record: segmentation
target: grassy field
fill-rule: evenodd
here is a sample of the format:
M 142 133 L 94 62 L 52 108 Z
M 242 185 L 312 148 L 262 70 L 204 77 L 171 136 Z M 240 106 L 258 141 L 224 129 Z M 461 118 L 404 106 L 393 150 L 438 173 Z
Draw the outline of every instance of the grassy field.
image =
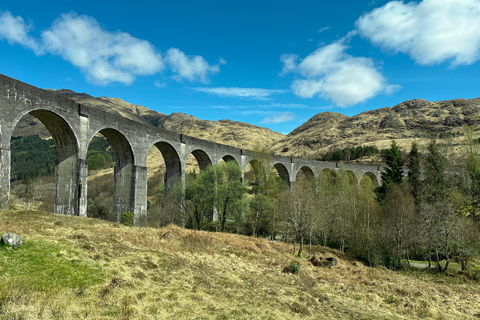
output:
M 0 233 L 13 232 L 21 235 L 24 245 L 16 250 L 0 247 L 0 319 L 257 319 L 474 319 L 480 317 L 480 283 L 461 275 L 438 275 L 426 270 L 394 272 L 381 268 L 370 268 L 333 250 L 316 247 L 319 256 L 338 258 L 338 265 L 330 269 L 311 266 L 306 257 L 299 259 L 291 255 L 291 246 L 283 243 L 273 243 L 266 240 L 228 234 L 193 231 L 171 226 L 161 229 L 127 227 L 100 220 L 50 214 L 45 212 L 0 210 Z M 295 259 L 301 263 L 300 272 L 296 275 L 282 272 Z

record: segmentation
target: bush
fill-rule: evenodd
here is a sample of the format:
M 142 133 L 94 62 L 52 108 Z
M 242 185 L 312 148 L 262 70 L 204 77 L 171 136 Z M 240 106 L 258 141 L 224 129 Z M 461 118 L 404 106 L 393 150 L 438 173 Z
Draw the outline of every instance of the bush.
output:
M 127 226 L 133 226 L 134 218 L 134 214 L 130 212 L 123 212 L 121 215 L 120 219 L 120 223 Z
M 298 273 L 300 270 L 301 265 L 299 261 L 294 261 L 296 260 L 292 261 L 288 269 L 289 272 L 293 274 L 298 274 Z

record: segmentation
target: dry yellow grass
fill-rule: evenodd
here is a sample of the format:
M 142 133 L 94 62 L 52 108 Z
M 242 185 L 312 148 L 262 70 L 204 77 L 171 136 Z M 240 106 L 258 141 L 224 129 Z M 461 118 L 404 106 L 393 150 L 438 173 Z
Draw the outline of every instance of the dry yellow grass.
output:
M 25 245 L 16 251 L 0 249 L 0 319 L 424 319 L 472 319 L 480 315 L 478 283 L 460 277 L 452 278 L 441 275 L 432 275 L 422 271 L 399 273 L 380 268 L 370 268 L 333 250 L 317 247 L 320 256 L 338 258 L 338 265 L 331 269 L 314 267 L 304 258 L 300 259 L 301 269 L 298 275 L 283 273 L 282 269 L 295 259 L 290 253 L 291 245 L 237 235 L 188 230 L 173 226 L 160 229 L 127 227 L 94 219 L 64 216 L 40 212 L 2 210 L 0 214 L 0 232 L 15 232 L 23 237 Z M 33 247 L 46 248 L 45 258 L 33 266 L 29 258 Z M 19 272 L 22 268 L 41 269 L 38 274 Z M 42 279 L 47 284 L 43 290 L 35 284 Z M 39 268 L 50 261 L 54 263 L 48 268 Z M 7 272 L 13 266 L 18 272 Z M 72 266 L 64 270 L 59 266 Z

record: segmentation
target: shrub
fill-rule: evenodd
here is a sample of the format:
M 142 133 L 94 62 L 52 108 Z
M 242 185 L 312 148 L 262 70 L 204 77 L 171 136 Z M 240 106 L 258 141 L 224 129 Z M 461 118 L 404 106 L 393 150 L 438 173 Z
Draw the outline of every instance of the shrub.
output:
M 296 260 L 292 261 L 289 267 L 289 272 L 293 274 L 297 274 L 299 272 L 301 265 L 299 261 L 294 261 Z
M 127 226 L 133 226 L 134 218 L 134 214 L 130 212 L 123 212 L 121 215 L 120 219 L 120 223 Z

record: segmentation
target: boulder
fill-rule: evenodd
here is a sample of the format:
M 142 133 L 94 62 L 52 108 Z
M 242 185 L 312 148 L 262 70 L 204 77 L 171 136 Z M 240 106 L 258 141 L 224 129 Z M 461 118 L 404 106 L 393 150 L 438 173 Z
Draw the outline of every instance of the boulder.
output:
M 6 233 L 2 235 L 1 239 L 1 243 L 16 249 L 22 245 L 22 241 L 20 237 L 16 234 L 14 233 Z

